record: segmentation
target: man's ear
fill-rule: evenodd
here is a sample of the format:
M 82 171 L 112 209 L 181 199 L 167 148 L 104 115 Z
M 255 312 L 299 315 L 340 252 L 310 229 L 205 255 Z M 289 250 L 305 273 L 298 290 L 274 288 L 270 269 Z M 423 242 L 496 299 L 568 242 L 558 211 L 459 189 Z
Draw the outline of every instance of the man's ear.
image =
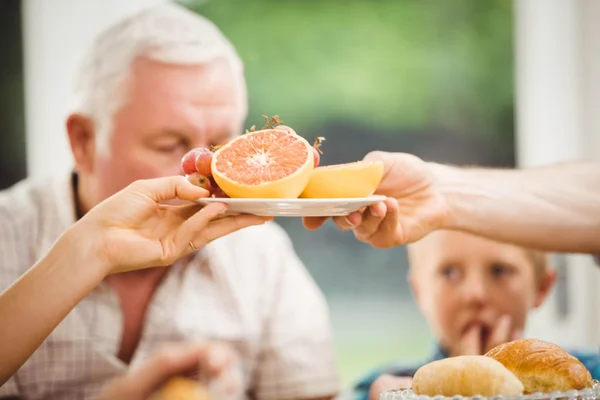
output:
M 80 172 L 92 172 L 94 163 L 96 136 L 95 125 L 91 118 L 78 114 L 70 114 L 66 121 L 66 128 L 72 153 L 75 160 L 76 170 Z
M 542 305 L 551 291 L 556 281 L 556 276 L 557 274 L 555 268 L 547 268 L 538 287 L 536 299 L 534 306 L 536 308 Z

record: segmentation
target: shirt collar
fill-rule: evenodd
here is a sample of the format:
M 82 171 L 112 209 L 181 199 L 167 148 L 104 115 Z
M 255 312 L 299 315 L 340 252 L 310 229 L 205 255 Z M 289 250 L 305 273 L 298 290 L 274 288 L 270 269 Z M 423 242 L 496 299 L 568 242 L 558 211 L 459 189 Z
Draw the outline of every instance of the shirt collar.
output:
M 444 359 L 449 357 L 449 351 L 448 351 L 439 343 L 435 343 L 432 350 L 430 358 L 430 362 L 439 360 Z

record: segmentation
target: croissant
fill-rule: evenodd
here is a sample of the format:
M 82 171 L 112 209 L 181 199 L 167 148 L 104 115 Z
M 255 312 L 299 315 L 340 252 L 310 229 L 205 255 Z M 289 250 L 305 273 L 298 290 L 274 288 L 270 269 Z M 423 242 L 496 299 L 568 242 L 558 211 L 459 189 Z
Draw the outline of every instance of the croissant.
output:
M 592 378 L 590 373 L 580 361 L 556 345 L 535 339 L 520 339 L 497 346 L 489 351 L 486 356 L 501 363 L 523 382 L 525 394 L 530 394 L 539 392 L 546 393 L 557 391 L 563 392 L 575 389 L 579 390 L 592 387 Z
M 413 378 L 412 390 L 419 395 L 434 396 L 439 395 L 452 397 L 456 395 L 469 396 L 480 395 L 484 396 L 507 395 L 515 395 L 522 394 L 524 389 L 523 385 L 518 378 L 500 363 L 492 358 L 483 356 L 458 356 L 432 362 L 418 369 Z

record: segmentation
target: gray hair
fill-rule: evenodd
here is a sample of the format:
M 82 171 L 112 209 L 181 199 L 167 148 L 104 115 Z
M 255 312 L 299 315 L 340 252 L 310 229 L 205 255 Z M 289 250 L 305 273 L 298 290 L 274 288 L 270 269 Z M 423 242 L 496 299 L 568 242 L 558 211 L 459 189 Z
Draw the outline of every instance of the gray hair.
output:
M 239 105 L 244 120 L 247 113 L 247 95 L 242 62 L 233 46 L 213 22 L 176 4 L 166 4 L 146 9 L 110 27 L 97 37 L 79 67 L 71 100 L 69 111 L 90 117 L 95 122 L 97 133 L 97 145 L 101 151 L 108 151 L 112 117 L 127 102 L 125 86 L 135 60 L 141 57 L 174 65 L 206 65 L 218 58 L 225 58 L 231 66 L 240 92 Z

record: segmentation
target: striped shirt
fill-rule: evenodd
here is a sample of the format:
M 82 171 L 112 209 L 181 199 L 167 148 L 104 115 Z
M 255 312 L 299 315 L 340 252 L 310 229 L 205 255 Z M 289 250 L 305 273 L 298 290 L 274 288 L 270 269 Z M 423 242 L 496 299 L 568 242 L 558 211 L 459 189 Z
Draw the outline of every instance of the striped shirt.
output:
M 122 312 L 117 295 L 108 285 L 102 283 L 75 307 L 12 378 L 0 388 L 0 398 L 14 396 L 29 400 L 82 400 L 96 397 L 108 380 L 145 361 L 165 342 L 199 338 L 218 339 L 230 343 L 239 352 L 248 398 L 267 399 L 302 399 L 334 395 L 339 389 L 327 306 L 323 295 L 296 254 L 288 237 L 277 224 L 269 224 L 247 228 L 212 242 L 185 262 L 175 263 L 159 286 L 148 308 L 140 341 L 130 365 L 126 365 L 117 357 L 122 331 Z M 75 221 L 73 178 L 53 180 L 26 180 L 0 193 L 0 290 L 4 290 L 47 252 L 59 235 Z

